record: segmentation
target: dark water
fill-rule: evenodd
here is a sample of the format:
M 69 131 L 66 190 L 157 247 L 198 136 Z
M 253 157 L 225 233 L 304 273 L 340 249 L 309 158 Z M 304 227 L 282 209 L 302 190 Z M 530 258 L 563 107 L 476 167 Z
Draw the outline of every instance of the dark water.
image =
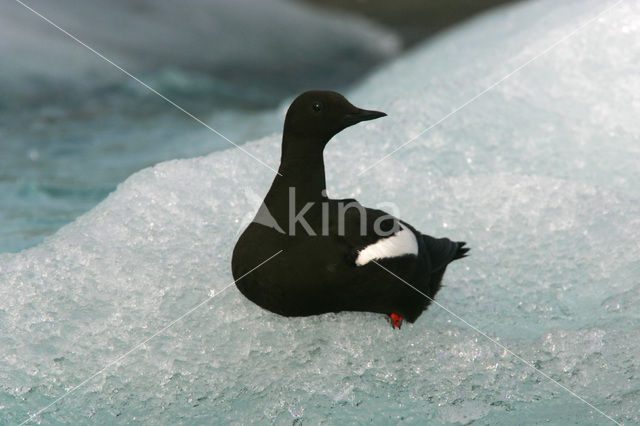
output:
M 38 244 L 43 238 L 97 204 L 131 173 L 164 160 L 196 156 L 233 146 L 146 88 L 18 3 L 6 2 L 0 5 L 0 54 L 9 58 L 0 74 L 0 251 L 16 251 Z M 192 1 L 180 8 L 175 3 L 146 1 L 80 2 L 66 1 L 53 3 L 33 1 L 28 5 L 238 144 L 279 129 L 281 121 L 255 124 L 264 111 L 274 110 L 284 100 L 307 88 L 326 88 L 343 90 L 400 49 L 395 35 L 367 23 L 276 0 L 229 3 L 221 1 Z

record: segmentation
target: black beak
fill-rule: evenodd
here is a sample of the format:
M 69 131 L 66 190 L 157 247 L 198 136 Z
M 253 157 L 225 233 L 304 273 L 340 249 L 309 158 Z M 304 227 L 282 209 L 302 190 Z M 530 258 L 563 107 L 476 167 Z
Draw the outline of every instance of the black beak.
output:
M 357 109 L 357 111 L 346 115 L 346 121 L 348 126 L 358 123 L 362 121 L 366 121 L 375 119 L 386 116 L 387 114 L 383 112 L 370 110 Z

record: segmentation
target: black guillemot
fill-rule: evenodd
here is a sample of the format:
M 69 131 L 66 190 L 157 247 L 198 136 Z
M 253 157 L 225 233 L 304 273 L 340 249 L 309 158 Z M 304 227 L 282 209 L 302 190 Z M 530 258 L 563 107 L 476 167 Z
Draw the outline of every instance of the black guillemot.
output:
M 331 199 L 327 197 L 323 156 L 324 148 L 331 138 L 342 130 L 359 122 L 384 117 L 385 113 L 357 108 L 340 94 L 328 91 L 308 91 L 297 97 L 287 111 L 283 131 L 281 163 L 277 174 L 255 218 L 239 238 L 233 251 L 232 271 L 237 287 L 245 297 L 265 309 L 284 316 L 304 316 L 343 311 L 365 311 L 385 314 L 398 329 L 404 319 L 413 323 L 428 306 L 440 288 L 443 275 L 449 262 L 466 256 L 465 242 L 455 242 L 445 238 L 438 239 L 422 234 L 410 225 L 380 210 L 365 208 L 353 199 Z

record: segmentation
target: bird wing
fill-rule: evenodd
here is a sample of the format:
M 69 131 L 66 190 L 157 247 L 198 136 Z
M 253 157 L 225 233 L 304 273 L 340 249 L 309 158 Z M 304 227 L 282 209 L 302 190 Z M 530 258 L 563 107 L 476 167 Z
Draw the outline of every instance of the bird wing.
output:
M 364 207 L 354 199 L 342 199 L 338 200 L 330 200 L 331 216 L 331 232 L 336 235 L 344 239 L 356 252 L 383 239 L 390 237 L 403 229 L 405 224 L 390 214 L 381 210 Z

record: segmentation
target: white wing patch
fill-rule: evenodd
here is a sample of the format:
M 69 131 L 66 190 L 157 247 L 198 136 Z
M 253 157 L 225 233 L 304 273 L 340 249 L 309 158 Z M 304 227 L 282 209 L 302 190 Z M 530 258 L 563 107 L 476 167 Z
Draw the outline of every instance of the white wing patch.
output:
M 395 234 L 387 238 L 381 239 L 359 251 L 358 256 L 355 262 L 357 266 L 362 266 L 376 259 L 391 258 L 409 254 L 418 255 L 418 244 L 414 233 L 410 230 L 401 225 L 402 229 Z

